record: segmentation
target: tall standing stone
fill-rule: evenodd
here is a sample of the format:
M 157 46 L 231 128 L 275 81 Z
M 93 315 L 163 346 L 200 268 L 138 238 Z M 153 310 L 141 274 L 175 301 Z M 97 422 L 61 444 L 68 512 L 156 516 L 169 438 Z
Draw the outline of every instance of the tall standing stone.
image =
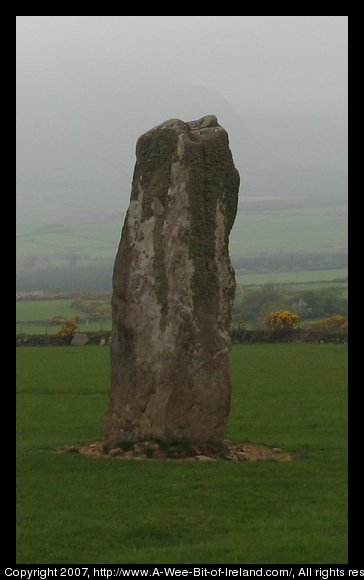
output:
M 215 116 L 211 115 L 188 123 L 175 119 L 168 120 L 140 137 L 137 143 L 131 198 L 115 262 L 113 278 L 111 358 L 111 387 L 106 420 L 106 437 L 111 442 L 157 439 L 166 441 L 221 442 L 229 412 L 231 393 L 228 356 L 230 347 L 229 329 L 235 288 L 235 279 L 228 252 L 228 237 L 236 215 L 239 184 L 239 175 L 234 165 L 226 131 L 219 125 Z

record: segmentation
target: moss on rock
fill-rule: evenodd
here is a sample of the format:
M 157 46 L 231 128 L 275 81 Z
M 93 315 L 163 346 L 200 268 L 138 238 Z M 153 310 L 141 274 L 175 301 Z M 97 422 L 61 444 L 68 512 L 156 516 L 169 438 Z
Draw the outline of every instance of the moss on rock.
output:
M 114 267 L 113 326 L 111 346 L 112 376 L 109 404 L 106 421 L 107 440 L 113 442 L 155 440 L 175 445 L 178 454 L 185 445 L 198 443 L 221 444 L 230 407 L 229 352 L 230 344 L 229 333 L 230 315 L 235 286 L 234 274 L 228 254 L 228 236 L 236 214 L 239 183 L 239 175 L 234 166 L 226 131 L 218 125 L 215 115 L 210 115 L 199 120 L 185 123 L 174 118 L 149 131 L 137 141 L 137 157 L 132 184 L 131 201 Z

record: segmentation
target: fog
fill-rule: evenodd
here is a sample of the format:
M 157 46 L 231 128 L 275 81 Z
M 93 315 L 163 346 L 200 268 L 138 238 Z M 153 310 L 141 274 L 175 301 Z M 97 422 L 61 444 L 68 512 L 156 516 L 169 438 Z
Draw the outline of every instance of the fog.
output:
M 18 193 L 22 198 L 46 190 L 47 196 L 67 191 L 75 195 L 87 195 L 88 190 L 123 190 L 128 189 L 134 161 L 135 141 L 141 133 L 170 117 L 179 117 L 188 120 L 210 113 L 216 114 L 231 136 L 231 144 L 242 177 L 253 178 L 268 165 L 286 163 L 315 165 L 336 170 L 346 170 L 347 27 L 347 17 L 343 16 L 70 16 L 19 16 L 17 20 L 17 113 Z
M 53 76 L 58 72 L 66 72 L 69 83 L 76 82 L 73 89 L 77 90 L 78 66 L 105 77 L 118 75 L 119 64 L 127 66 L 129 78 L 138 78 L 140 74 L 163 76 L 184 83 L 201 85 L 221 91 L 227 99 L 236 97 L 256 102 L 274 102 L 338 99 L 346 99 L 347 61 L 347 16 L 20 16 L 18 20 L 18 65 L 22 75 L 26 69 L 36 83 L 51 84 Z
M 346 206 L 347 186 L 347 16 L 17 16 L 17 183 L 18 231 L 24 242 L 18 253 L 24 257 L 25 236 L 48 223 L 66 224 L 73 210 L 80 225 L 87 227 L 90 214 L 125 210 L 128 205 L 137 138 L 145 131 L 171 117 L 191 120 L 213 113 L 228 132 L 235 163 L 241 175 L 240 205 L 244 200 L 280 197 L 305 200 L 306 204 Z M 78 248 L 75 230 L 73 243 L 47 239 L 49 254 L 52 242 L 60 248 Z M 44 253 L 44 239 L 33 239 L 32 255 Z

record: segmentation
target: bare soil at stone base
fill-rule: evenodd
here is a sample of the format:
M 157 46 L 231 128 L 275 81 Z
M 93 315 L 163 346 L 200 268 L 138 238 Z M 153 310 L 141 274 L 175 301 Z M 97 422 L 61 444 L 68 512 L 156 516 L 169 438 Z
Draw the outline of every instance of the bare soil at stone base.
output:
M 146 441 L 133 443 L 129 442 L 123 442 L 113 447 L 102 441 L 97 441 L 83 445 L 75 445 L 61 446 L 54 449 L 54 453 L 78 453 L 95 458 L 102 457 L 114 458 L 120 460 L 144 460 L 209 461 L 225 460 L 238 462 L 243 461 L 292 461 L 293 455 L 277 447 L 269 447 L 248 443 L 235 443 L 225 437 L 220 450 L 208 445 L 193 445 L 180 442 L 174 443 L 167 443 L 152 441 Z

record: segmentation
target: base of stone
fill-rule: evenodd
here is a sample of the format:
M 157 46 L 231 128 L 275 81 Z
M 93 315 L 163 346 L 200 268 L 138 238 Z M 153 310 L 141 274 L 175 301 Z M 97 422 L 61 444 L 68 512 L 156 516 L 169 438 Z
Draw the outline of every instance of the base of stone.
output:
M 290 461 L 294 458 L 291 453 L 284 452 L 280 447 L 269 447 L 247 443 L 235 443 L 226 437 L 218 450 L 214 444 L 193 444 L 186 442 L 169 443 L 157 441 L 122 442 L 112 447 L 107 443 L 98 441 L 83 445 L 62 446 L 54 449 L 54 453 L 77 453 L 93 457 L 107 457 L 122 460 L 156 460 L 179 461 L 196 461 L 209 462 L 223 460 L 232 462 L 269 460 L 274 461 Z

